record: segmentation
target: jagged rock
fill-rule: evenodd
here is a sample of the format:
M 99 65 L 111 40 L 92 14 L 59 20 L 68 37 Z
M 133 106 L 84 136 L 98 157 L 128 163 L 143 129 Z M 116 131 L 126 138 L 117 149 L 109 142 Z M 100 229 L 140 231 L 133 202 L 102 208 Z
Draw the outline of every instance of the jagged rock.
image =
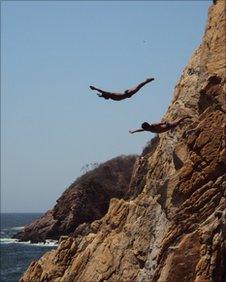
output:
M 96 222 L 92 223 L 88 233 L 67 240 L 61 243 L 58 249 L 46 254 L 39 260 L 31 265 L 21 278 L 20 282 L 35 281 L 56 281 L 67 282 L 71 281 L 84 282 L 110 281 L 175 282 L 186 282 L 190 281 L 201 282 L 213 281 L 218 282 L 226 281 L 226 215 L 225 130 L 225 68 L 226 64 L 225 25 L 225 1 L 217 0 L 209 9 L 208 21 L 202 43 L 192 56 L 180 79 L 175 88 L 173 100 L 163 120 L 173 120 L 187 114 L 194 117 L 174 130 L 159 135 L 153 149 L 146 150 L 144 154 L 137 159 L 131 181 L 129 193 L 133 197 L 126 199 L 112 199 L 107 214 Z M 63 244 L 68 244 L 65 249 Z
M 86 174 L 76 180 L 62 195 L 57 201 L 57 203 L 52 210 L 47 212 L 39 219 L 28 225 L 21 231 L 13 236 L 23 241 L 39 242 L 48 239 L 59 239 L 61 235 L 77 234 L 76 228 L 83 223 L 88 223 L 100 218 L 107 212 L 110 200 L 113 197 L 122 198 L 126 196 L 136 156 L 120 156 L 104 163 L 95 169 L 86 173 Z

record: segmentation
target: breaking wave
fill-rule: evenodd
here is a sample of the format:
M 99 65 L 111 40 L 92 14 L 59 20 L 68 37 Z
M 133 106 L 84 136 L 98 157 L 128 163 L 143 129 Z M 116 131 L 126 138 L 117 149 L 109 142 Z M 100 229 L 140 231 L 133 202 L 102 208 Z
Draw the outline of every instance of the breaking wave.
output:
M 39 242 L 41 243 L 31 243 L 30 241 L 24 242 L 19 241 L 18 239 L 6 238 L 0 238 L 0 244 L 18 244 L 34 246 L 43 247 L 54 247 L 58 246 L 58 241 L 54 240 L 46 240 L 46 242 L 45 243 Z

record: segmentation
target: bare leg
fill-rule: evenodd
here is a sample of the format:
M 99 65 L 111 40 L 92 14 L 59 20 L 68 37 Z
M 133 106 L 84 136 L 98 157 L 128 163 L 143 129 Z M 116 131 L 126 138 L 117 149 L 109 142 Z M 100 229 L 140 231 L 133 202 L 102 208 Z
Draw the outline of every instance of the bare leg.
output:
M 188 118 L 190 118 L 190 116 L 187 116 L 183 117 L 178 120 L 174 122 L 170 123 L 171 128 L 175 128 L 176 127 L 183 121 Z
M 130 89 L 129 89 L 124 92 L 126 94 L 132 95 L 139 91 L 140 89 L 148 83 L 154 80 L 154 78 L 149 78 L 144 81 L 140 83 L 136 86 Z

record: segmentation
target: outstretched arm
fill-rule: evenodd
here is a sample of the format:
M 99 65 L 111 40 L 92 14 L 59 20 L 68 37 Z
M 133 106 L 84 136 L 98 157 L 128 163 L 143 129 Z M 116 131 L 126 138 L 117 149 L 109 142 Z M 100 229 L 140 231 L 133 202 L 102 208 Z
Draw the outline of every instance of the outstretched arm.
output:
M 133 134 L 133 133 L 145 131 L 142 129 L 138 129 L 133 131 L 129 130 L 129 133 Z
M 95 90 L 101 93 L 103 95 L 99 95 L 97 96 L 103 97 L 114 98 L 114 96 L 118 96 L 123 95 L 123 93 L 117 92 L 115 92 L 105 91 L 94 86 L 90 86 L 91 91 L 92 90 Z
M 109 92 L 107 92 L 98 88 L 94 86 L 90 86 L 91 91 L 92 90 L 95 90 L 101 93 L 101 94 L 105 94 Z

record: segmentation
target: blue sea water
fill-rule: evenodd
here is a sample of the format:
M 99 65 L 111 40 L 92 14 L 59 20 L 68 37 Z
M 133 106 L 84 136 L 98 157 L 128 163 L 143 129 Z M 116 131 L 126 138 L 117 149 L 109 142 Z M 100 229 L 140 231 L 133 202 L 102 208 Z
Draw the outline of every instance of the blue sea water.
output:
M 21 229 L 27 224 L 40 217 L 43 214 L 37 213 L 2 213 L 1 216 L 0 253 L 0 266 L 1 270 L 0 281 L 3 282 L 18 282 L 22 274 L 33 260 L 36 260 L 42 256 L 46 252 L 54 248 L 56 248 L 56 244 L 30 244 L 29 242 L 23 243 L 11 238 L 13 234 L 17 233 Z

